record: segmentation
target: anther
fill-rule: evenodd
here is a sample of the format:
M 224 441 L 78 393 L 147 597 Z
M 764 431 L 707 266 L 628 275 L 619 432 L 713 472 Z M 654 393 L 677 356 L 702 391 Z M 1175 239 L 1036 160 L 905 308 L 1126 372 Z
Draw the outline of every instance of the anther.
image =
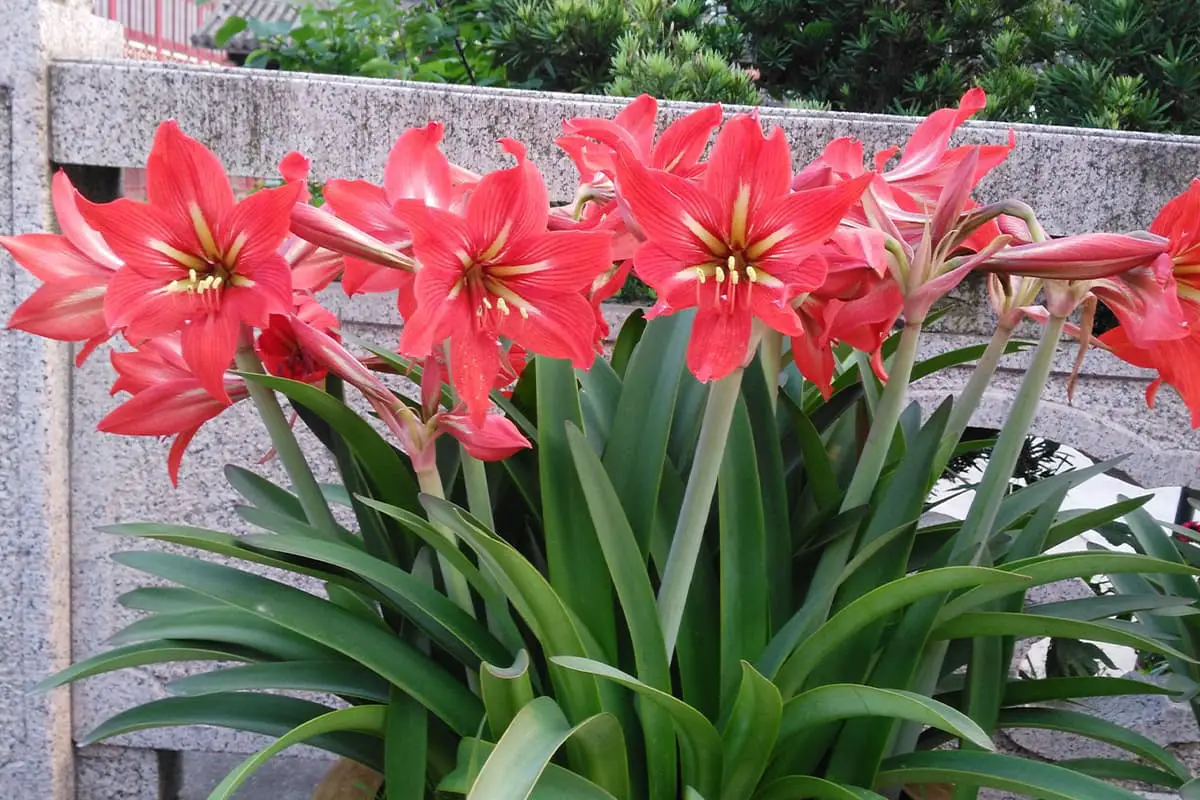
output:
M 215 289 L 219 289 L 223 283 L 224 279 L 221 276 L 217 276 L 212 279 L 212 283 L 211 288 Z
M 756 269 L 751 266 L 747 265 L 744 270 L 750 282 L 754 283 L 757 282 L 757 274 Z
M 731 273 L 735 271 L 736 267 L 736 259 L 734 255 L 729 255 L 727 261 L 727 268 Z
M 489 310 L 493 307 L 488 297 L 485 295 L 482 299 L 482 303 L 485 308 Z
M 730 278 L 731 284 L 735 286 L 738 285 L 740 277 L 739 271 L 735 270 L 730 270 Z
M 528 319 L 529 315 L 527 310 L 524 306 L 518 305 L 518 310 L 520 314 L 523 319 Z
M 706 273 L 703 267 L 695 266 L 695 272 L 697 276 L 697 279 L 700 284 L 704 284 L 706 281 Z
M 505 315 L 508 315 L 510 312 L 508 305 L 503 297 L 497 297 L 496 305 L 500 312 Z
M 718 266 L 715 269 L 715 279 L 718 284 L 723 283 L 726 277 L 725 271 L 722 267 Z

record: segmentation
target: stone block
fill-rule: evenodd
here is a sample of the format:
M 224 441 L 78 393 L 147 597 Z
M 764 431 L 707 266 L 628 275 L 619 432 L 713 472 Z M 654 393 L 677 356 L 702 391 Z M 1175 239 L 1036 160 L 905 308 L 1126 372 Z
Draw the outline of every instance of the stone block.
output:
M 280 756 L 268 762 L 253 775 L 236 793 L 238 800 L 311 800 L 315 788 L 334 763 L 329 757 L 303 758 L 291 756 Z M 180 753 L 179 793 L 176 800 L 205 800 L 213 788 L 242 761 L 241 757 L 232 754 L 194 751 Z
M 76 781 L 75 800 L 163 800 L 158 754 L 152 750 L 96 745 L 80 749 L 76 755 Z

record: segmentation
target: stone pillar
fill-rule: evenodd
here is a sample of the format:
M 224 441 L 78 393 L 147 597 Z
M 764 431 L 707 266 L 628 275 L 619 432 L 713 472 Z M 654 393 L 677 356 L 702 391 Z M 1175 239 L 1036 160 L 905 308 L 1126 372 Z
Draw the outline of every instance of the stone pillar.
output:
M 0 547 L 0 796 L 69 800 L 75 795 L 69 689 L 38 697 L 27 692 L 32 684 L 70 661 L 69 485 L 70 347 L 15 332 L 0 333 Z M 19 233 L 53 229 L 50 202 L 51 157 L 48 124 L 48 69 L 51 59 L 66 57 L 120 57 L 123 45 L 122 27 L 91 15 L 88 0 L 0 0 L 0 147 L 0 233 Z M 0 257 L 0 320 L 7 320 L 18 301 L 29 295 L 35 283 L 5 255 Z

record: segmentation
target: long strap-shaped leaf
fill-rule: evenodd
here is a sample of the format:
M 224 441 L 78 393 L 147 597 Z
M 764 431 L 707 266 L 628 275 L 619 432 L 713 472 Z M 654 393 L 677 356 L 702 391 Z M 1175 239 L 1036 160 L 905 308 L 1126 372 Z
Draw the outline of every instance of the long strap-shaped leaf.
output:
M 76 663 L 38 683 L 31 691 L 42 692 L 70 682 L 116 670 L 153 664 L 183 661 L 251 661 L 270 656 L 242 647 L 214 643 L 200 644 L 190 641 L 160 639 L 108 650 Z
M 829 722 L 858 717 L 888 717 L 911 721 L 945 731 L 985 749 L 995 749 L 988 734 L 962 712 L 926 696 L 906 691 L 851 684 L 831 684 L 809 690 L 795 697 L 784 705 L 779 737 L 781 747 L 786 746 L 787 739 L 811 727 L 818 727 Z
M 1027 578 L 1010 572 L 979 567 L 944 567 L 921 572 L 887 583 L 852 602 L 831 618 L 800 644 L 781 668 L 775 681 L 786 698 L 800 689 L 810 672 L 819 665 L 824 657 L 871 622 L 900 609 L 922 598 L 964 588 L 996 583 L 1011 586 L 1028 584 Z
M 644 698 L 664 708 L 670 715 L 676 727 L 682 754 L 684 782 L 708 797 L 716 797 L 721 785 L 722 763 L 722 742 L 718 730 L 696 709 L 665 692 L 653 688 L 618 669 L 593 660 L 573 657 L 555 657 L 552 661 L 562 667 L 605 678 L 636 692 Z
M 778 689 L 744 660 L 742 665 L 742 681 L 728 717 L 721 732 L 723 747 L 723 762 L 721 800 L 748 800 L 753 796 L 777 742 L 783 709 L 783 703 Z
M 913 752 L 886 760 L 877 776 L 877 788 L 910 784 L 941 783 L 987 787 L 1013 792 L 1042 800 L 1139 800 L 1140 796 L 1097 779 L 1059 766 L 1034 761 L 1030 759 L 979 751 L 947 751 Z
M 483 716 L 482 705 L 477 697 L 432 660 L 411 646 L 350 612 L 298 589 L 232 568 L 174 554 L 146 552 L 125 552 L 113 557 L 120 563 L 158 576 L 226 602 L 269 620 L 350 657 L 410 693 L 461 735 L 474 732 Z
M 249 757 L 228 774 L 209 794 L 208 800 L 226 800 L 259 768 L 276 754 L 295 744 L 299 744 L 318 736 L 335 732 L 352 731 L 383 737 L 388 710 L 385 705 L 365 705 L 336 710 L 315 718 L 293 728 L 270 745 Z
M 553 698 L 541 697 L 526 705 L 516 716 L 487 759 L 467 796 L 468 800 L 528 800 L 552 757 L 567 740 L 577 735 L 584 735 L 592 728 L 607 728 L 607 735 L 616 737 L 598 757 L 604 760 L 605 766 L 600 772 L 610 777 L 605 788 L 619 800 L 628 800 L 630 793 L 624 748 L 620 741 L 620 728 L 612 714 L 601 714 L 591 717 L 572 727 Z
M 649 686 L 668 693 L 671 688 L 670 668 L 655 604 L 655 597 L 638 543 L 621 507 L 620 501 L 602 465 L 578 428 L 569 427 L 567 436 L 579 478 L 595 528 L 628 628 L 639 676 Z M 643 702 L 640 716 L 645 743 L 650 799 L 655 800 L 673 800 L 676 796 L 676 748 L 672 722 L 663 709 L 653 704 Z
M 554 764 L 549 764 L 542 773 L 530 796 L 530 800 L 616 800 L 610 793 L 575 773 Z M 459 744 L 456 769 L 442 779 L 437 788 L 439 792 L 465 795 L 470 789 L 479 773 L 481 766 L 495 749 L 495 744 L 472 737 L 465 737 Z
M 821 778 L 810 776 L 786 776 L 774 781 L 766 786 L 760 793 L 755 796 L 755 800 L 885 800 L 884 796 L 870 790 L 836 783 Z
M 389 700 L 389 683 L 374 672 L 351 660 L 334 661 L 288 661 L 254 664 L 204 672 L 174 680 L 168 684 L 168 690 L 177 695 L 191 696 L 223 692 L 268 690 L 285 690 L 319 692 L 383 703 Z
M 485 662 L 480 668 L 480 687 L 490 729 L 493 737 L 498 739 L 508 727 L 519 711 L 534 699 L 534 691 L 530 677 L 530 660 L 527 650 L 521 649 L 510 667 L 500 668 Z

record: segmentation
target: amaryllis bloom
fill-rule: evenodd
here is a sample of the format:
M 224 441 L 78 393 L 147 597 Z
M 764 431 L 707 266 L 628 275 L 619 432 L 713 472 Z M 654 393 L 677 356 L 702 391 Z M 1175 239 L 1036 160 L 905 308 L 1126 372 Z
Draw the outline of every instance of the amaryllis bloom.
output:
M 179 335 L 170 335 L 143 342 L 137 350 L 130 352 L 112 352 L 111 362 L 118 375 L 110 393 L 129 392 L 131 397 L 104 417 L 98 424 L 98 430 L 115 434 L 164 437 L 174 436 L 168 456 L 168 474 L 173 485 L 177 485 L 180 466 L 186 447 L 202 425 L 220 414 L 233 403 L 249 396 L 243 379 L 231 373 L 223 374 L 225 401 L 217 398 L 204 387 L 185 362 Z
M 256 349 L 267 371 L 273 375 L 307 383 L 316 383 L 324 379 L 326 370 L 302 345 L 295 332 L 295 323 L 299 322 L 320 333 L 337 338 L 334 332 L 338 325 L 338 319 L 309 295 L 297 294 L 294 301 L 295 307 L 292 315 L 272 315 L 269 326 L 260 333 L 256 342 Z
M 720 380 L 747 361 L 752 349 L 752 323 L 756 319 L 789 336 L 800 332 L 799 319 L 790 304 L 794 297 L 822 285 L 827 270 L 822 260 L 809 258 L 834 231 L 846 210 L 859 198 L 869 177 L 806 192 L 790 192 L 791 170 L 789 147 L 779 127 L 765 137 L 756 116 L 739 115 L 728 122 L 718 135 L 705 173 L 699 184 L 644 166 L 631 152 L 619 152 L 618 183 L 620 194 L 646 239 L 633 258 L 637 274 L 659 294 L 650 316 L 698 306 L 687 356 L 689 368 L 700 381 Z
M 104 297 L 109 281 L 122 264 L 97 231 L 88 226 L 77 208 L 78 193 L 61 169 L 52 179 L 52 203 L 62 235 L 39 233 L 0 237 L 0 245 L 9 251 L 15 261 L 43 283 L 31 296 L 18 306 L 8 323 L 8 327 L 55 340 L 84 343 L 75 361 L 80 365 L 94 349 L 111 335 L 104 311 Z
M 478 425 L 488 409 L 488 396 L 500 367 L 499 337 L 504 337 L 537 354 L 570 360 L 579 368 L 587 368 L 596 357 L 591 345 L 595 315 L 584 293 L 596 276 L 607 270 L 612 264 L 610 237 L 605 233 L 578 231 L 547 231 L 548 194 L 539 171 L 526 160 L 523 145 L 505 138 L 502 146 L 518 160 L 516 166 L 486 174 L 472 191 L 461 214 L 414 201 L 398 202 L 394 209 L 412 232 L 414 253 L 420 265 L 414 289 L 418 307 L 402 329 L 400 351 L 422 359 L 447 339 L 452 383 Z
M 195 379 L 218 400 L 228 401 L 225 373 L 235 354 L 242 325 L 263 327 L 271 313 L 287 313 L 291 306 L 291 270 L 279 251 L 288 232 L 289 215 L 302 187 L 297 183 L 259 191 L 236 203 L 227 175 L 217 157 L 200 143 L 184 134 L 173 120 L 159 125 L 147 164 L 147 203 L 123 199 L 101 205 L 81 200 L 80 209 L 85 219 L 101 234 L 124 263 L 113 278 L 105 295 L 105 317 L 110 328 L 123 329 L 128 340 L 135 341 L 181 332 L 182 355 Z

